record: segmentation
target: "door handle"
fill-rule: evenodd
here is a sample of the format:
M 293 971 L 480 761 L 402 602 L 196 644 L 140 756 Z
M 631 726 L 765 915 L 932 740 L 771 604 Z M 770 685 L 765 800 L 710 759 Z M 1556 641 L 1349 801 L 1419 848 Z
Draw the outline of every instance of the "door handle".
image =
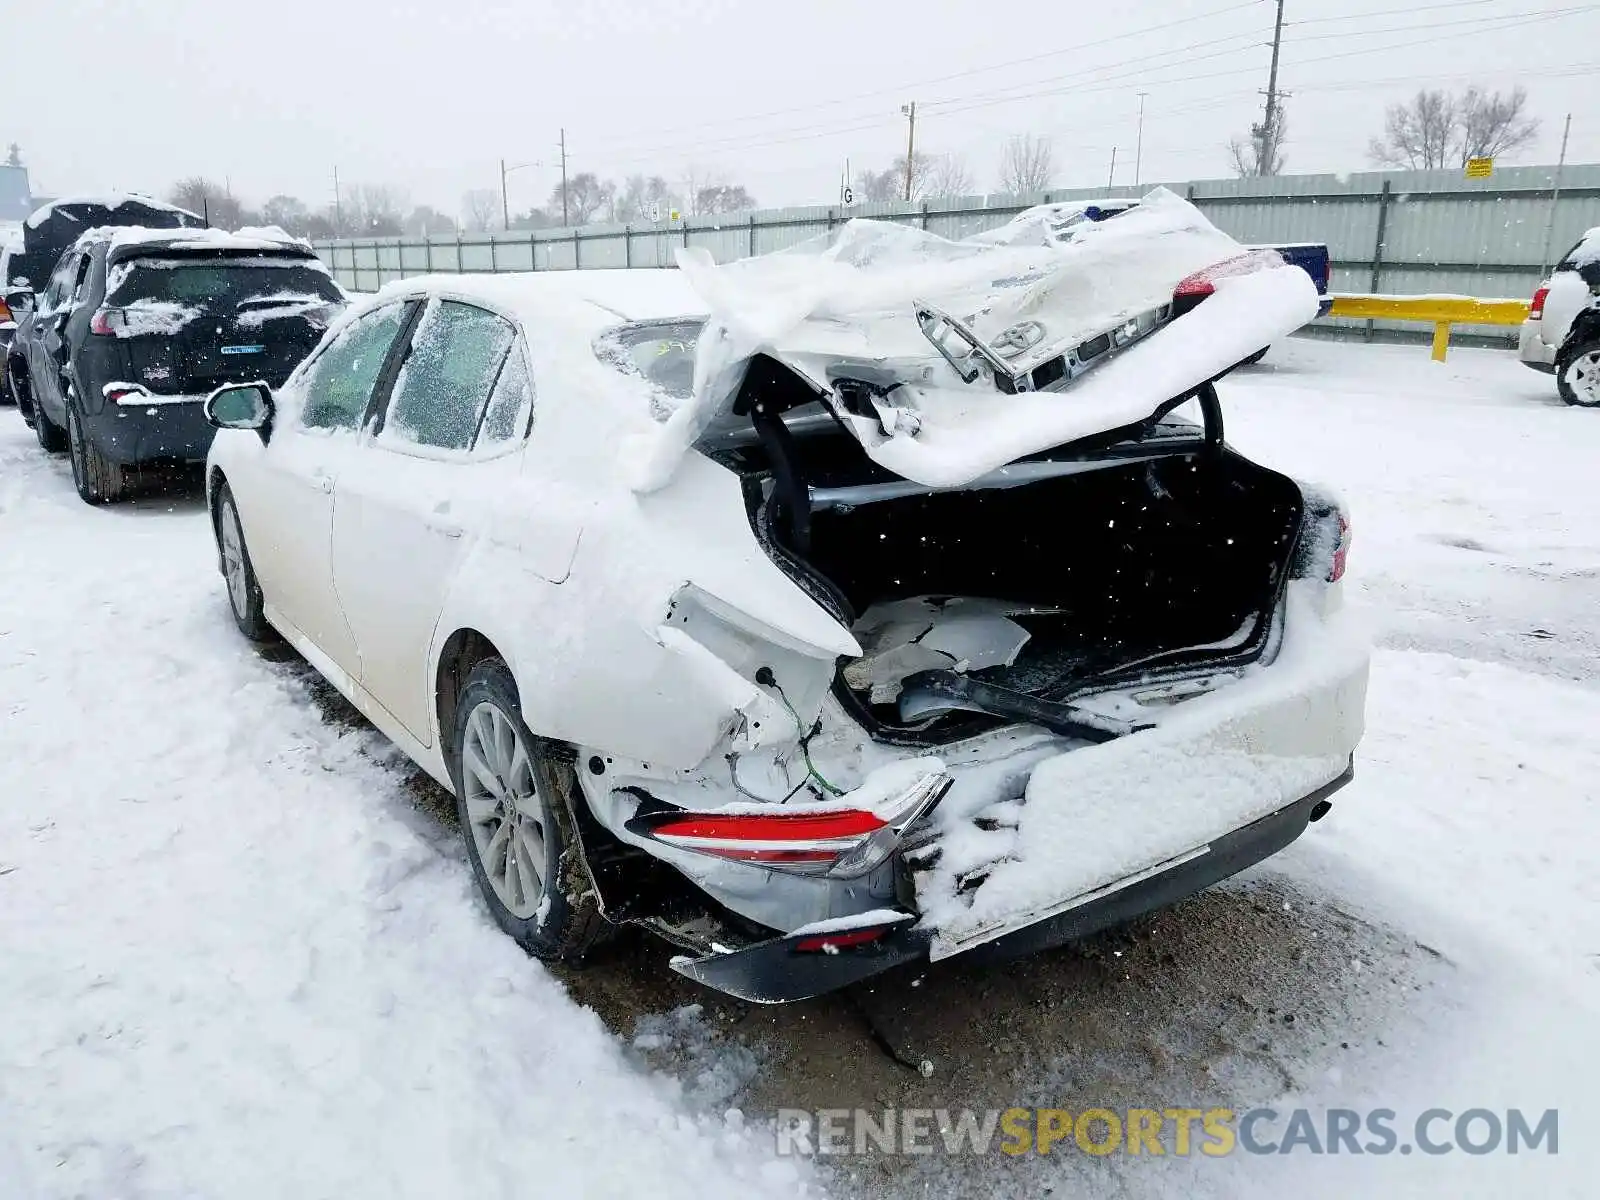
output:
M 462 526 L 454 524 L 435 522 L 429 522 L 428 526 L 431 530 L 444 536 L 453 539 L 462 537 L 464 531 Z
M 326 476 L 318 476 L 317 479 L 320 489 L 325 493 L 330 494 L 334 493 L 334 480 Z

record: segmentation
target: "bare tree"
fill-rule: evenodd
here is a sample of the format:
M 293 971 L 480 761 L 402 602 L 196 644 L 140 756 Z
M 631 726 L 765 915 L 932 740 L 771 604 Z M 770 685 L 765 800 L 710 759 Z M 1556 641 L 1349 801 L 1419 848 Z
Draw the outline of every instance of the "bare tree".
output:
M 403 214 L 409 207 L 409 196 L 401 189 L 381 184 L 362 184 L 352 190 L 359 196 L 363 219 L 362 236 L 399 236 L 403 231 Z
M 1518 85 L 1507 95 L 1485 92 L 1474 85 L 1465 91 L 1458 105 L 1461 130 L 1461 162 L 1464 167 L 1467 159 L 1478 157 L 1495 158 L 1526 147 L 1534 141 L 1539 131 L 1539 120 L 1523 116 L 1527 100 L 1526 90 Z
M 947 154 L 934 157 L 928 164 L 920 188 L 915 193 L 918 198 L 943 198 L 967 195 L 974 191 L 973 179 L 963 160 L 959 155 Z
M 261 217 L 266 224 L 279 227 L 289 233 L 299 236 L 306 236 L 310 217 L 309 211 L 305 203 L 295 197 L 284 194 L 277 194 L 268 199 L 263 206 Z
M 615 219 L 622 222 L 661 220 L 668 219 L 672 211 L 681 211 L 685 205 L 681 197 L 662 176 L 633 175 L 627 179 L 618 193 L 615 206 Z
M 458 229 L 455 219 L 426 205 L 419 205 L 412 210 L 403 223 L 403 232 L 410 235 L 419 235 L 452 234 Z
M 756 207 L 756 202 L 743 185 L 717 183 L 701 188 L 695 195 L 694 206 L 696 214 L 715 214 L 747 211 Z
M 1275 129 L 1269 130 L 1265 122 L 1253 125 L 1247 138 L 1232 138 L 1228 146 L 1234 170 L 1241 177 L 1269 177 L 1281 174 L 1285 163 L 1283 147 L 1287 137 L 1287 116 L 1279 106 L 1274 121 Z
M 1051 144 L 1048 138 L 1022 135 L 1010 138 L 1002 152 L 999 185 L 1002 192 L 1012 195 L 1023 195 L 1045 191 L 1051 186 L 1053 169 Z
M 1461 144 L 1459 100 L 1443 90 L 1421 89 L 1410 102 L 1388 106 L 1386 112 L 1384 137 L 1370 140 L 1368 154 L 1375 163 L 1412 169 L 1436 169 L 1448 166 L 1459 156 Z
M 904 180 L 903 167 L 898 173 L 893 166 L 880 171 L 868 170 L 858 174 L 854 182 L 854 189 L 860 199 L 870 202 L 880 202 L 899 199 L 903 196 Z
M 593 172 L 584 172 L 573 176 L 553 189 L 548 205 L 549 210 L 553 213 L 565 212 L 568 224 L 579 225 L 587 223 L 598 214 L 610 207 L 615 193 L 615 185 L 609 181 L 602 181 Z
M 474 232 L 486 232 L 493 228 L 500 216 L 500 199 L 492 189 L 472 189 L 462 195 L 462 221 L 467 230 Z
M 180 207 L 206 217 L 212 226 L 232 231 L 260 219 L 252 214 L 247 214 L 243 205 L 222 186 L 204 177 L 195 176 L 183 179 L 174 185 L 169 194 L 170 201 Z

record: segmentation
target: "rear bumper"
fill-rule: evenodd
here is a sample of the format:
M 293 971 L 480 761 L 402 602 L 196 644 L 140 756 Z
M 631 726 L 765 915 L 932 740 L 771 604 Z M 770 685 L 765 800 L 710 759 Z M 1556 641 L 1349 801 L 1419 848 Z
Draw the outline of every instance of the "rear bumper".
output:
M 1201 853 L 1021 928 L 1015 929 L 962 954 L 967 962 L 993 962 L 1023 956 L 1075 941 L 1192 895 L 1277 853 L 1302 834 L 1319 806 L 1354 778 L 1353 761 L 1337 778 L 1283 807 L 1208 843 Z M 899 966 L 929 959 L 934 937 L 928 930 L 908 925 L 891 931 L 875 942 L 840 948 L 834 953 L 801 952 L 797 947 L 806 936 L 777 938 L 730 953 L 672 961 L 675 970 L 699 983 L 755 1003 L 782 1003 L 804 999 L 853 984 Z
M 1545 341 L 1542 336 L 1542 321 L 1530 318 L 1521 325 L 1519 336 L 1519 359 L 1524 365 L 1544 373 L 1553 374 L 1555 362 L 1559 348 Z
M 204 417 L 202 397 L 154 396 L 142 404 L 105 404 L 100 413 L 86 417 L 87 431 L 105 455 L 113 461 L 126 465 L 157 461 L 204 462 L 216 431 Z

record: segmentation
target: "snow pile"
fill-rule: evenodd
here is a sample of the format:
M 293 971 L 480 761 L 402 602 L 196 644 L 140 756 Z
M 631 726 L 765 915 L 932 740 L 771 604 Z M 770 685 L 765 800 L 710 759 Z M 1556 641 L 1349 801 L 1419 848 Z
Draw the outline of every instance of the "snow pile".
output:
M 336 1196 L 351 1200 L 431 1196 L 644 1196 L 704 1200 L 796 1195 L 806 1185 L 797 1163 L 771 1161 L 771 1136 L 732 1115 L 692 1110 L 676 1080 L 641 1072 L 602 1025 L 489 921 L 453 833 L 414 813 L 391 746 L 319 714 L 303 668 L 266 661 L 241 641 L 228 615 L 206 515 L 193 500 L 166 500 L 107 519 L 78 501 L 61 462 L 42 456 L 19 420 L 0 427 L 0 678 L 0 964 L 0 1196 L 34 1199 L 5 1174 L 6 1155 L 21 1159 L 43 1197 Z M 87 562 L 105 568 L 95 586 L 83 586 Z
M 199 308 L 174 302 L 138 299 L 121 307 L 121 323 L 117 328 L 118 336 L 175 335 L 203 313 Z
M 24 223 L 28 228 L 37 229 L 57 213 L 71 220 L 79 220 L 78 216 L 69 210 L 76 206 L 92 206 L 114 211 L 128 204 L 134 204 L 148 209 L 182 215 L 199 224 L 203 219 L 199 215 L 145 195 L 113 193 L 99 196 L 87 195 L 59 198 L 37 209 L 27 217 Z
M 257 328 L 270 321 L 294 317 L 306 318 L 317 324 L 325 324 L 328 312 L 337 307 L 337 303 L 323 296 L 289 292 L 281 292 L 258 296 L 252 296 L 241 302 L 241 308 L 234 321 L 241 328 Z

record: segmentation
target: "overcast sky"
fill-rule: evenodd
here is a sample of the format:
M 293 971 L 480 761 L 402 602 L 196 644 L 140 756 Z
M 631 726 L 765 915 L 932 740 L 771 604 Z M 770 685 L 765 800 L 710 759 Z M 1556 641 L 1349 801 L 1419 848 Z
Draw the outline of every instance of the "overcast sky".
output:
M 196 173 L 230 181 L 234 192 L 253 204 L 282 191 L 320 207 L 331 200 L 335 165 L 343 182 L 395 184 L 415 202 L 457 213 L 467 188 L 498 187 L 499 160 L 543 162 L 510 176 L 513 211 L 544 200 L 558 176 L 557 133 L 566 126 L 570 171 L 684 177 L 691 168 L 745 184 L 762 204 L 835 203 L 844 164 L 882 166 L 905 147 L 904 102 L 919 101 L 918 149 L 962 156 L 980 191 L 994 189 L 1000 149 L 1008 135 L 1031 132 L 1053 139 L 1059 186 L 1103 184 L 1116 145 L 1118 185 L 1132 183 L 1139 91 L 1147 94 L 1142 173 L 1145 182 L 1227 176 L 1226 142 L 1258 118 L 1268 69 L 1273 1 L 1071 0 L 586 0 L 559 4 L 528 0 L 0 0 L 6 80 L 0 142 L 20 142 L 37 194 L 125 189 L 165 194 L 175 179 Z M 1366 170 L 1365 142 L 1381 128 L 1384 106 L 1424 86 L 1525 85 L 1544 131 L 1520 162 L 1554 162 L 1564 113 L 1575 113 L 1569 161 L 1600 161 L 1600 5 L 1563 0 L 1419 0 L 1288 0 L 1281 83 L 1287 92 L 1289 172 Z

